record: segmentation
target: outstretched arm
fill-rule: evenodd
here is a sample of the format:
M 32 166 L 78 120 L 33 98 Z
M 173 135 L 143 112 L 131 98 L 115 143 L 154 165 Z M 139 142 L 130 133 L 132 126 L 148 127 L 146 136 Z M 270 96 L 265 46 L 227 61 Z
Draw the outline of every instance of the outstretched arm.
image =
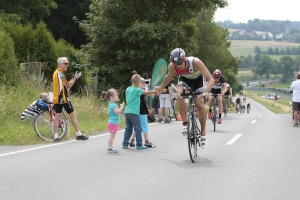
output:
M 159 94 L 161 94 L 164 88 L 170 83 L 175 72 L 175 67 L 171 62 L 168 66 L 168 72 L 164 78 L 164 79 L 161 85 L 159 87 L 158 85 L 157 92 Z

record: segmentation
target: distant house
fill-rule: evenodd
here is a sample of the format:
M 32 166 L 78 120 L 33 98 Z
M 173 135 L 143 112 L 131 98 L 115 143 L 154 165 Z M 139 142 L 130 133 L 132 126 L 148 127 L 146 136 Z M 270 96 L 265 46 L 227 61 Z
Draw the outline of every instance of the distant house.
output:
M 283 37 L 283 33 L 279 33 L 281 34 L 277 34 L 275 35 L 275 39 L 282 39 Z
M 264 39 L 266 39 L 267 35 L 270 39 L 273 39 L 273 34 L 270 32 L 255 31 L 256 34 L 259 35 Z

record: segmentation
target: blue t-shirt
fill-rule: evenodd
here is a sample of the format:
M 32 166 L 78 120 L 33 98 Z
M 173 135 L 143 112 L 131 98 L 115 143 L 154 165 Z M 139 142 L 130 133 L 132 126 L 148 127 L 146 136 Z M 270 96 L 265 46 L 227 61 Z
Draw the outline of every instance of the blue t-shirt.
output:
M 119 108 L 117 104 L 114 102 L 109 102 L 108 109 L 108 123 L 115 124 L 119 124 L 120 122 L 120 116 L 119 114 L 115 114 L 114 112 L 114 108 Z
M 135 114 L 139 115 L 140 113 L 140 96 L 142 95 L 143 91 L 141 88 L 133 86 L 129 86 L 126 90 L 126 102 L 125 113 L 130 114 Z

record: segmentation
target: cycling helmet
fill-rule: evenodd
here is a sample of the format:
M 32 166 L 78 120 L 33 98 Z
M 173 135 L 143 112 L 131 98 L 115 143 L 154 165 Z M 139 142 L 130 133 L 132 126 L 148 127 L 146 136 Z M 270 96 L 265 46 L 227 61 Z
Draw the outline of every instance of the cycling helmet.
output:
M 213 73 L 213 77 L 216 78 L 222 77 L 220 76 L 222 75 L 220 70 L 218 69 L 216 69 Z
M 184 50 L 180 48 L 175 48 L 177 49 L 172 50 L 170 54 L 170 58 L 172 63 L 176 66 L 181 65 L 183 63 L 185 56 L 185 52 Z

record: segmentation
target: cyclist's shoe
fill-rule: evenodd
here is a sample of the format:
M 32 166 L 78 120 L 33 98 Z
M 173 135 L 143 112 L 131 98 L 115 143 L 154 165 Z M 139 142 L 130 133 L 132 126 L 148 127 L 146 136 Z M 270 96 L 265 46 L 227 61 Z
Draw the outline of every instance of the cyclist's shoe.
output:
M 202 149 L 205 149 L 207 146 L 207 136 L 206 135 L 204 136 L 200 136 L 200 145 Z
M 212 112 L 208 112 L 208 119 L 212 119 Z
M 108 150 L 108 153 L 117 153 L 119 150 L 115 148 L 108 148 L 107 152 Z
M 293 127 L 298 127 L 298 123 L 294 123 Z
M 81 136 L 76 136 L 76 140 L 85 140 L 89 139 L 89 137 L 84 135 L 79 135 Z
M 170 120 L 169 119 L 165 119 L 165 123 L 170 123 Z
M 147 148 L 155 148 L 157 146 L 153 144 L 154 143 L 148 142 L 144 144 Z
M 183 128 L 181 132 L 183 135 L 184 137 L 187 133 L 187 126 L 183 126 Z
M 163 118 L 159 119 L 155 122 L 160 122 L 160 123 L 164 120 L 162 119 Z
M 131 140 L 129 143 L 130 148 L 131 147 L 135 147 L 134 140 Z
M 54 138 L 54 142 L 59 142 L 61 140 L 58 138 Z
M 143 149 L 147 149 L 147 147 L 145 146 L 138 146 L 135 148 L 139 150 Z
M 218 120 L 218 124 L 221 124 L 222 122 L 222 118 L 219 117 Z

